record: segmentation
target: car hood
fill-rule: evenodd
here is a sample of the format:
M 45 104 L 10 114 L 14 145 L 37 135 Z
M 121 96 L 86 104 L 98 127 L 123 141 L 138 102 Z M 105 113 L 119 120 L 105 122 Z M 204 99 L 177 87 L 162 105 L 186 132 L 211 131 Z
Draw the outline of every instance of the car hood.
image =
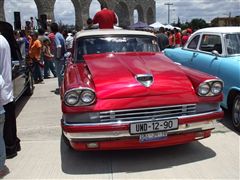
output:
M 125 98 L 145 96 L 156 96 L 164 94 L 176 94 L 190 92 L 193 94 L 193 88 L 191 83 L 182 70 L 175 64 L 160 53 L 120 53 L 116 54 L 108 53 L 109 54 L 88 55 L 84 57 L 90 71 L 95 87 L 98 98 Z M 143 80 L 147 80 L 151 81 L 151 78 L 147 77 L 139 80 L 137 80 L 137 75 L 151 75 L 153 79 L 152 84 L 148 87 L 144 86 L 140 81 Z

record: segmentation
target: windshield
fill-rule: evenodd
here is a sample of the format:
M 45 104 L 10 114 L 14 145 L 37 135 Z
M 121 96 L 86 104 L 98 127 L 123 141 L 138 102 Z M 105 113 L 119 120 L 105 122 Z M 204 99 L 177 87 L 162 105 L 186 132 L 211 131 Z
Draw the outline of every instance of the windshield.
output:
M 106 36 L 93 36 L 89 37 L 81 38 L 77 41 L 77 57 L 78 61 L 83 59 L 83 55 L 90 54 L 98 54 L 112 52 L 114 53 L 119 52 L 160 52 L 157 42 L 156 38 L 152 36 L 136 36 L 132 35 L 126 36 L 122 36 L 117 35 L 119 36 L 104 37 Z
M 240 33 L 235 33 L 237 34 L 226 34 L 225 38 L 227 51 L 228 55 L 239 55 L 240 53 Z

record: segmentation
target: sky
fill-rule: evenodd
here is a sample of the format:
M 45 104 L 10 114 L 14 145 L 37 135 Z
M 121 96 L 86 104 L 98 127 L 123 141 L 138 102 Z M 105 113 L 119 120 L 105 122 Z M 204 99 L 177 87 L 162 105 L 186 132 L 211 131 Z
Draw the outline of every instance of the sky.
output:
M 179 16 L 181 23 L 188 22 L 195 18 L 201 18 L 208 22 L 217 17 L 240 16 L 240 0 L 156 0 L 156 20 L 164 24 L 168 23 L 168 6 L 163 4 L 170 3 L 174 4 L 170 6 L 170 23 L 177 22 Z M 7 21 L 13 24 L 14 15 L 13 11 L 20 11 L 22 23 L 24 26 L 24 22 L 32 16 L 37 18 L 37 9 L 34 0 L 5 0 L 5 5 L 4 3 L 6 21 Z M 71 0 L 56 0 L 54 11 L 56 22 L 62 21 L 65 24 L 75 24 L 75 17 L 74 8 Z M 92 0 L 90 8 L 90 17 L 93 17 L 96 12 L 100 9 L 100 5 L 97 0 Z M 135 14 L 135 21 L 137 21 L 137 13 L 133 13 Z

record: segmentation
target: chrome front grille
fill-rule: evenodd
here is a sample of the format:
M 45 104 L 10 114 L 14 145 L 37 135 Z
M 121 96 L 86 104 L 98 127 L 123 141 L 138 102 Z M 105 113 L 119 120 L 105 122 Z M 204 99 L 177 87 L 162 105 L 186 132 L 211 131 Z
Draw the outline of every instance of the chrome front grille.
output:
M 118 110 L 106 111 L 100 112 L 100 118 L 101 122 L 108 122 L 127 121 L 136 121 L 155 120 L 159 120 L 163 119 L 176 118 L 182 116 L 195 114 L 196 112 L 196 104 L 185 104 L 183 105 L 166 106 L 158 107 L 145 108 L 133 109 Z

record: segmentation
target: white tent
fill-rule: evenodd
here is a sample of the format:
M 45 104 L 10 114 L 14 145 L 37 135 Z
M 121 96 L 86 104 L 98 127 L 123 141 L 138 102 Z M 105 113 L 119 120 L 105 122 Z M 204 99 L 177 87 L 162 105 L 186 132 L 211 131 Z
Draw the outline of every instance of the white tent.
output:
M 175 28 L 171 25 L 169 24 L 164 26 L 166 27 L 165 28 L 172 30 Z
M 166 27 L 165 28 L 172 30 L 175 28 L 179 30 L 180 32 L 181 30 L 181 28 L 179 27 L 173 26 L 169 24 L 164 26 Z
M 181 31 L 181 28 L 179 27 L 175 27 L 177 26 L 173 27 L 177 29 L 180 31 Z
M 155 30 L 159 30 L 160 27 L 164 27 L 165 29 L 165 25 L 164 25 L 157 21 L 157 23 L 156 21 L 155 23 L 148 25 L 154 28 Z

